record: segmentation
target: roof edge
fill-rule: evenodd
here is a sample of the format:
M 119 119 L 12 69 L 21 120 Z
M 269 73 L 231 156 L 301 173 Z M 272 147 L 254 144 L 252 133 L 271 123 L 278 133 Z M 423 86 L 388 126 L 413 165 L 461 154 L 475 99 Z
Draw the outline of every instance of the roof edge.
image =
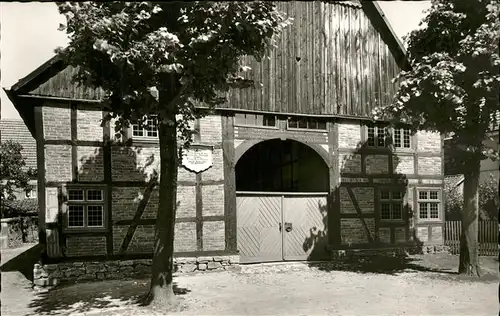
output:
M 380 28 L 381 35 L 382 37 L 386 36 L 387 44 L 390 50 L 394 49 L 393 53 L 396 55 L 396 61 L 401 69 L 405 70 L 409 70 L 410 66 L 406 50 L 403 44 L 399 38 L 390 24 L 386 16 L 381 8 L 376 1 L 368 1 L 360 1 L 362 7 L 366 14 L 370 17 L 374 17 L 380 19 L 377 24 Z
M 18 80 L 18 82 L 11 86 L 10 90 L 14 93 L 16 93 L 21 90 L 30 83 L 43 73 L 59 62 L 62 62 L 62 57 L 58 54 L 55 55 L 24 77 Z
M 33 108 L 28 108 L 21 106 L 21 102 L 18 97 L 12 89 L 13 88 L 9 89 L 3 88 L 7 96 L 14 106 L 20 115 L 21 118 L 27 127 L 34 139 L 35 138 L 36 139 Z

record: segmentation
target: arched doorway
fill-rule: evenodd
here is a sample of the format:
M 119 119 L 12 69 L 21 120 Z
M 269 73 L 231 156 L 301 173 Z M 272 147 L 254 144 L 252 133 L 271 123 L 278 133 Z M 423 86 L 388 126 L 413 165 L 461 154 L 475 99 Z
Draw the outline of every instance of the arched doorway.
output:
M 272 139 L 258 143 L 246 151 L 237 162 L 235 169 L 236 173 L 238 246 L 241 262 L 255 262 L 320 259 L 321 254 L 326 253 L 326 227 L 329 169 L 324 159 L 313 149 L 307 145 L 293 140 Z

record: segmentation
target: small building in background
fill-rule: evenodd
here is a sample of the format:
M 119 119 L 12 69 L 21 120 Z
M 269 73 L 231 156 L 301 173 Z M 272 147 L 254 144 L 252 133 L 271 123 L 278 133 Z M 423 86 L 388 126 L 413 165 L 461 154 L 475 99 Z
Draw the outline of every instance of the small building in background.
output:
M 23 148 L 21 153 L 26 163 L 25 169 L 31 168 L 35 170 L 37 169 L 37 162 L 36 141 L 22 119 L 1 119 L 0 124 L 1 142 L 12 141 L 19 143 Z M 35 178 L 29 182 L 31 189 L 27 191 L 22 189 L 16 191 L 15 193 L 17 204 L 21 205 L 34 204 L 31 202 L 20 202 L 26 199 L 34 200 L 36 205 L 37 195 L 37 180 Z

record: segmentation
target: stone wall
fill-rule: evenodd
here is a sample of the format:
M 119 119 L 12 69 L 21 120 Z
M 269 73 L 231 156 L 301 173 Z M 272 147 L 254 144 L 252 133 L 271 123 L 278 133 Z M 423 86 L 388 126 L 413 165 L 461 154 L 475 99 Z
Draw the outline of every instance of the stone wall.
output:
M 46 265 L 35 264 L 34 269 L 34 284 L 40 286 L 48 286 L 57 285 L 63 283 L 80 282 L 102 280 L 142 278 L 149 278 L 151 275 L 151 259 L 138 259 L 134 260 L 89 262 L 82 262 L 82 261 L 54 264 L 44 264 Z M 174 258 L 174 266 L 175 272 L 180 274 L 207 271 L 213 271 L 234 270 L 239 268 L 239 256 L 208 256 L 183 258 L 185 257 Z

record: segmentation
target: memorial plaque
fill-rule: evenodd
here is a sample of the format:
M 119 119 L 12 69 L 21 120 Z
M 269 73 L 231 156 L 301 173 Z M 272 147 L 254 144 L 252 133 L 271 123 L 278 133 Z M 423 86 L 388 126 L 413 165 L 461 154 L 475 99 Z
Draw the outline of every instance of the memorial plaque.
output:
M 188 170 L 197 173 L 203 172 L 211 167 L 213 163 L 213 154 L 212 156 L 213 151 L 212 147 L 203 146 L 205 147 L 197 146 L 193 146 L 188 149 L 183 150 L 182 160 L 181 164 Z

